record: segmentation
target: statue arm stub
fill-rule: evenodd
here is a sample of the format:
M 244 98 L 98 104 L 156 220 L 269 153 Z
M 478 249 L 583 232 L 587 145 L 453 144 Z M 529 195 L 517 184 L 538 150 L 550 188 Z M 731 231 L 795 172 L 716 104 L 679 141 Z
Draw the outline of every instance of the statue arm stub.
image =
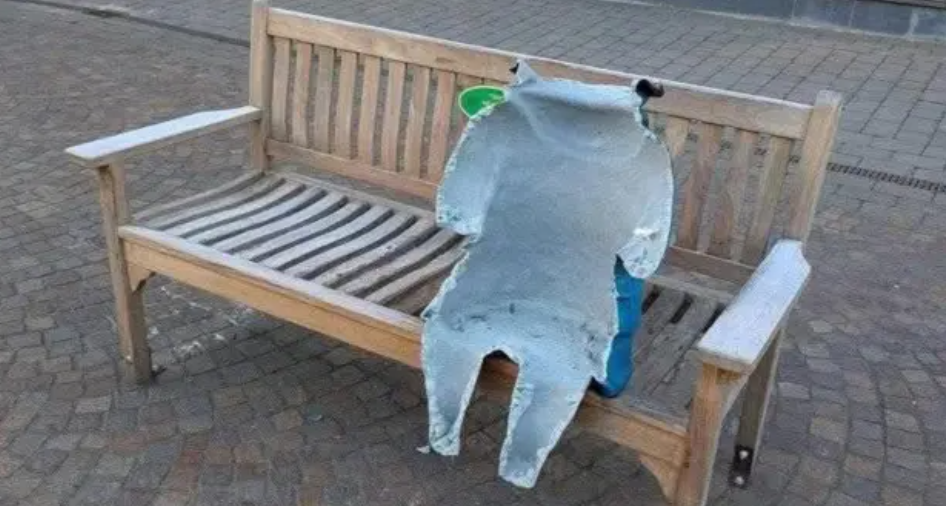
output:
M 637 190 L 636 194 L 644 196 L 645 201 L 638 206 L 639 217 L 630 233 L 627 241 L 618 253 L 628 273 L 635 278 L 645 279 L 656 271 L 667 249 L 670 237 L 673 208 L 673 181 L 668 151 L 655 139 L 647 139 L 640 152 L 636 163 L 650 170 L 638 170 L 633 184 L 643 186 L 644 191 Z
M 481 116 L 472 118 L 445 168 L 436 203 L 438 225 L 465 236 L 476 236 L 480 234 L 500 173 L 501 155 L 488 146 L 489 134 L 489 122 L 480 122 Z

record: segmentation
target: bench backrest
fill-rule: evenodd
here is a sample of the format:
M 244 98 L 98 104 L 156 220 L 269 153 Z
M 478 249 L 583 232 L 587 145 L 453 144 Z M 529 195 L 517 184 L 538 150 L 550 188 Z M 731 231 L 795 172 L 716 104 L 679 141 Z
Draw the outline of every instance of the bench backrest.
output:
M 254 1 L 251 41 L 251 104 L 269 110 L 260 135 L 265 138 L 265 151 L 271 159 L 292 161 L 427 198 L 434 195 L 445 162 L 465 123 L 454 98 L 460 89 L 479 83 L 507 83 L 516 60 L 524 57 L 539 74 L 592 82 L 629 84 L 640 76 L 468 45 L 273 8 L 264 0 Z M 724 279 L 742 279 L 756 265 L 775 236 L 807 240 L 837 125 L 840 99 L 835 93 L 821 92 L 813 106 L 661 80 L 666 96 L 648 102 L 649 117 L 675 157 L 674 172 L 678 180 L 677 241 L 670 253 L 673 261 Z

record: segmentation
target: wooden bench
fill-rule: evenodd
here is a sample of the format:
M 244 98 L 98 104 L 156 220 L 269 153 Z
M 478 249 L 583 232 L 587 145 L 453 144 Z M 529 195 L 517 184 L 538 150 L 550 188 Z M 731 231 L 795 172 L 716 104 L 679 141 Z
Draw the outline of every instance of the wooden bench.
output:
M 458 90 L 474 84 L 506 82 L 516 59 L 525 57 L 540 74 L 594 82 L 630 84 L 637 76 L 343 22 L 269 7 L 265 0 L 253 3 L 250 61 L 250 106 L 230 110 L 203 112 L 68 149 L 73 160 L 97 171 L 116 305 L 120 349 L 139 381 L 153 377 L 141 294 L 145 280 L 156 272 L 417 368 L 421 322 L 417 316 L 461 252 L 462 238 L 436 227 L 430 208 L 446 158 L 464 123 L 454 101 Z M 673 505 L 704 504 L 723 419 L 739 392 L 745 390 L 732 477 L 735 484 L 744 484 L 759 445 L 785 321 L 810 272 L 803 254 L 838 121 L 840 98 L 824 91 L 811 106 L 665 81 L 666 95 L 647 104 L 651 119 L 675 157 L 675 175 L 679 180 L 676 240 L 667 257 L 668 273 L 657 277 L 647 293 L 645 322 L 638 336 L 635 385 L 621 398 L 608 400 L 589 394 L 577 420 L 582 426 L 637 451 Z M 123 161 L 129 157 L 236 125 L 250 125 L 251 171 L 213 190 L 131 215 L 125 195 Z M 515 366 L 496 360 L 487 365 L 486 388 L 509 387 Z M 326 182 L 325 173 L 385 190 L 380 195 Z M 314 168 L 307 174 L 287 167 Z

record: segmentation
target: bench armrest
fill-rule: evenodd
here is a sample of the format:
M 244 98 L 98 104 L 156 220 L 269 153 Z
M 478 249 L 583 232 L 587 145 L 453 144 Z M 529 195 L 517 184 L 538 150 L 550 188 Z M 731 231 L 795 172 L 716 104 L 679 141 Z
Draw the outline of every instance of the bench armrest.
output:
M 784 322 L 805 286 L 810 274 L 810 266 L 804 257 L 801 241 L 784 240 L 777 243 L 730 305 L 720 316 L 697 344 L 697 351 L 702 361 L 736 373 L 748 374 L 753 371 Z
M 65 151 L 73 160 L 81 165 L 91 168 L 107 165 L 134 155 L 140 154 L 203 135 L 258 120 L 263 116 L 261 110 L 250 105 L 241 108 L 201 112 L 71 147 Z

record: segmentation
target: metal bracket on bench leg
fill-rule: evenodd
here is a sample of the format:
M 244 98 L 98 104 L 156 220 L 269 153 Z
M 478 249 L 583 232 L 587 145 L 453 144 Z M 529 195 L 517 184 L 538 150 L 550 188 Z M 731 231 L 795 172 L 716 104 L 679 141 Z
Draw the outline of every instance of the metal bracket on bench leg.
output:
M 751 474 L 754 457 L 754 449 L 740 445 L 736 445 L 734 458 L 732 464 L 730 472 L 730 483 L 734 486 L 741 488 L 747 488 Z

